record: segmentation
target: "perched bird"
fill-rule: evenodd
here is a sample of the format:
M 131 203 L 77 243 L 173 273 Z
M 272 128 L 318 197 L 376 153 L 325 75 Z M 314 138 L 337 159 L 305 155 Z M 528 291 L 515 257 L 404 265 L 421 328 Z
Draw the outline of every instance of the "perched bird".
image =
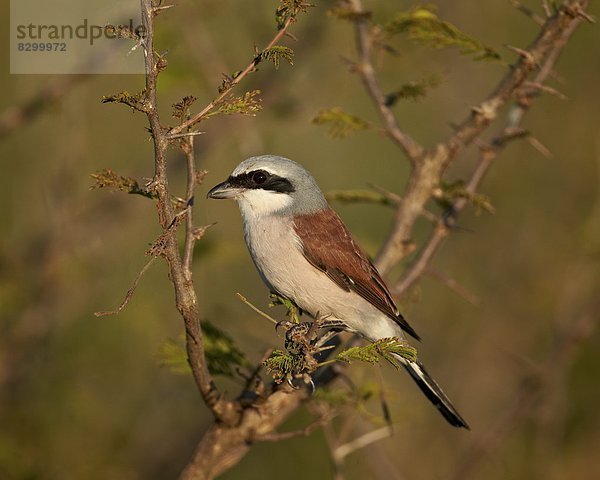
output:
M 418 335 L 399 312 L 388 288 L 375 267 L 351 235 L 339 216 L 331 209 L 316 182 L 309 172 L 296 162 L 279 156 L 266 155 L 249 158 L 238 165 L 227 180 L 212 188 L 207 196 L 214 199 L 233 199 L 237 201 L 243 220 L 245 241 L 259 274 L 270 289 L 293 302 L 303 311 L 312 316 L 340 321 L 346 330 L 357 333 L 371 342 L 390 337 L 405 338 L 404 332 L 419 340 Z M 410 362 L 398 355 L 398 359 L 422 391 L 452 426 L 470 428 L 438 385 L 419 361 Z

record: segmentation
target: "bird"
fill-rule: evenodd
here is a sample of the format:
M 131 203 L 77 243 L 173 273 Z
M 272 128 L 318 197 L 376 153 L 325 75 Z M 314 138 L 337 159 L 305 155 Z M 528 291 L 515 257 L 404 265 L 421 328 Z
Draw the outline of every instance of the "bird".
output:
M 209 190 L 207 197 L 211 199 L 234 199 L 237 203 L 242 217 L 245 241 L 252 259 L 261 278 L 271 291 L 291 301 L 302 311 L 314 318 L 324 318 L 339 322 L 345 330 L 355 333 L 371 342 L 393 337 L 406 341 L 406 334 L 419 341 L 419 336 L 399 311 L 388 287 L 368 256 L 355 240 L 337 213 L 331 208 L 313 176 L 300 163 L 277 155 L 262 155 L 248 158 L 240 163 L 226 180 Z M 419 360 L 410 361 L 398 355 L 397 358 L 423 393 L 453 427 L 470 428 L 439 386 Z

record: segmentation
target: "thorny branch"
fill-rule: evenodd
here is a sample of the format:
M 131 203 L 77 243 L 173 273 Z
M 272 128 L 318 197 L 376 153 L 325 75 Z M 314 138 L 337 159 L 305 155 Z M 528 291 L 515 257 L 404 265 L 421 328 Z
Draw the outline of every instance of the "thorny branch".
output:
M 563 48 L 583 17 L 576 17 L 558 34 L 554 35 L 554 44 L 549 48 L 538 72 L 531 83 L 524 82 L 521 88 L 514 92 L 517 98 L 515 103 L 508 113 L 508 119 L 503 129 L 489 144 L 480 141 L 480 158 L 465 187 L 465 192 L 469 195 L 474 195 L 494 161 L 497 157 L 510 142 L 523 137 L 527 133 L 521 129 L 520 124 L 523 118 L 543 89 L 539 87 L 546 81 L 561 53 Z M 422 275 L 426 270 L 436 252 L 454 227 L 458 213 L 462 211 L 469 202 L 467 197 L 463 196 L 456 200 L 438 221 L 429 238 L 410 267 L 405 270 L 400 280 L 393 288 L 393 292 L 398 295 L 405 293 Z
M 154 18 L 159 12 L 151 0 L 141 0 L 142 19 L 146 34 L 143 42 L 146 71 L 145 112 L 149 122 L 153 140 L 155 161 L 155 173 L 149 188 L 155 192 L 158 198 L 157 203 L 160 223 L 163 229 L 167 233 L 163 253 L 168 265 L 171 279 L 175 292 L 176 305 L 185 322 L 188 359 L 195 381 L 206 404 L 212 411 L 216 418 L 226 423 L 234 423 L 239 415 L 237 405 L 233 402 L 224 399 L 217 389 L 208 370 L 204 353 L 203 338 L 200 322 L 197 297 L 189 270 L 186 269 L 178 249 L 176 229 L 169 229 L 176 216 L 171 202 L 166 165 L 166 150 L 170 143 L 161 124 L 157 104 L 157 81 L 163 60 L 155 54 L 154 43 Z M 192 195 L 188 185 L 188 203 L 187 226 L 191 221 L 190 199 Z M 186 246 L 190 241 L 190 229 L 186 235 Z M 191 255 L 188 251 L 191 247 L 186 249 L 186 255 Z
M 172 137 L 180 133 L 184 130 L 196 124 L 209 114 L 214 108 L 222 102 L 233 89 L 236 86 L 250 73 L 254 71 L 262 56 L 258 53 L 242 72 L 235 76 L 225 89 L 222 90 L 220 94 L 201 111 L 194 115 L 177 127 L 173 128 L 169 131 L 169 136 Z M 262 51 L 265 51 L 276 45 L 278 41 L 286 35 L 289 28 L 295 20 L 294 17 L 290 17 L 285 22 L 283 26 Z
M 497 116 L 501 108 L 520 92 L 530 74 L 541 66 L 536 83 L 543 83 L 574 30 L 584 18 L 588 0 L 566 0 L 554 15 L 548 18 L 542 27 L 539 35 L 527 50 L 524 50 L 519 59 L 511 68 L 492 93 L 477 106 L 472 108 L 471 115 L 457 127 L 454 133 L 445 141 L 423 154 L 422 160 L 414 165 L 403 198 L 396 211 L 393 227 L 377 258 L 377 265 L 385 274 L 407 255 L 414 223 L 437 187 L 445 170 L 461 151 L 474 141 L 491 123 Z M 497 144 L 492 143 L 487 152 L 482 152 L 479 164 L 470 180 L 468 187 L 474 192 L 494 159 L 504 145 L 507 134 L 506 130 L 497 137 Z M 422 271 L 448 233 L 447 227 L 442 220 L 435 228 L 429 242 L 422 251 L 423 260 L 415 262 L 417 271 Z M 407 272 L 396 292 L 403 291 L 415 281 L 417 276 Z M 460 198 L 454 208 L 462 209 L 466 201 Z

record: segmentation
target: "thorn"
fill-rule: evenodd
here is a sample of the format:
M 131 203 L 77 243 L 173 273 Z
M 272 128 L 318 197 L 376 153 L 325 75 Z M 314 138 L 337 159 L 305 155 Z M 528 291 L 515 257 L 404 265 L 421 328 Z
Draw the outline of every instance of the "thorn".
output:
M 290 38 L 295 41 L 298 41 L 298 38 L 290 32 L 288 31 L 286 31 L 284 35 L 285 36 Z
M 189 132 L 177 134 L 169 135 L 166 138 L 170 140 L 179 138 L 197 136 L 205 134 L 207 132 L 203 132 L 197 131 L 195 132 Z
M 516 47 L 509 45 L 505 45 L 506 48 L 516 53 L 517 53 L 529 63 L 536 66 L 539 66 L 539 64 L 536 60 L 532 53 L 527 50 L 526 50 Z
M 542 0 L 542 4 L 546 17 L 549 18 L 553 15 L 552 14 L 550 6 L 547 0 Z
M 537 24 L 541 26 L 545 23 L 544 19 L 542 18 L 533 11 L 527 7 L 523 5 L 520 1 L 516 0 L 510 0 L 510 3 L 519 11 L 527 16 L 531 19 Z
M 586 12 L 585 11 L 580 5 L 574 6 L 576 15 L 579 16 L 587 21 L 592 24 L 596 24 L 596 18 Z
M 163 6 L 158 6 L 153 8 L 152 10 L 153 16 L 157 16 L 164 11 L 175 7 L 177 5 L 165 5 Z
M 566 95 L 557 90 L 552 87 L 536 82 L 527 81 L 523 83 L 525 87 L 533 88 L 556 96 L 562 100 L 567 100 L 568 98 Z
M 385 197 L 386 199 L 395 204 L 398 205 L 402 202 L 402 200 L 401 196 L 382 187 L 375 184 L 369 184 L 368 186 L 376 191 Z
M 554 158 L 554 156 L 550 150 L 545 146 L 537 139 L 531 135 L 527 137 L 527 139 L 528 143 L 545 157 L 548 159 L 550 159 Z

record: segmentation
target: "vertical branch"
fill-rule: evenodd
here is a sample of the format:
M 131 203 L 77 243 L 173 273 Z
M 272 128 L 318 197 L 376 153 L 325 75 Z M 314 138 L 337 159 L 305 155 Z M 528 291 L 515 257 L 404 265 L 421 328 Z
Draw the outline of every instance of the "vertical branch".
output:
M 185 237 L 183 263 L 184 272 L 187 280 L 192 281 L 192 267 L 193 253 L 196 240 L 194 233 L 193 212 L 195 188 L 197 175 L 196 170 L 194 150 L 194 136 L 191 135 L 183 138 L 181 147 L 185 155 L 187 168 L 186 205 L 186 216 Z
M 157 205 L 159 214 L 159 221 L 164 231 L 166 240 L 162 254 L 167 261 L 171 281 L 174 287 L 176 304 L 177 308 L 184 320 L 186 332 L 186 347 L 189 361 L 195 381 L 204 401 L 216 417 L 225 422 L 235 422 L 238 416 L 238 410 L 233 402 L 224 400 L 217 389 L 208 370 L 204 352 L 203 337 L 199 319 L 198 303 L 191 276 L 191 271 L 187 270 L 181 258 L 177 243 L 176 219 L 169 190 L 166 162 L 166 150 L 169 145 L 169 141 L 161 124 L 157 104 L 157 81 L 162 65 L 162 59 L 156 56 L 153 43 L 154 33 L 154 19 L 158 12 L 151 0 L 141 0 L 142 19 L 146 34 L 143 40 L 146 75 L 146 87 L 144 109 L 149 121 L 153 141 L 155 161 L 155 175 L 149 187 L 156 192 L 158 199 Z M 194 178 L 188 178 L 188 197 L 193 188 Z M 186 213 L 188 225 L 191 220 L 191 209 Z

